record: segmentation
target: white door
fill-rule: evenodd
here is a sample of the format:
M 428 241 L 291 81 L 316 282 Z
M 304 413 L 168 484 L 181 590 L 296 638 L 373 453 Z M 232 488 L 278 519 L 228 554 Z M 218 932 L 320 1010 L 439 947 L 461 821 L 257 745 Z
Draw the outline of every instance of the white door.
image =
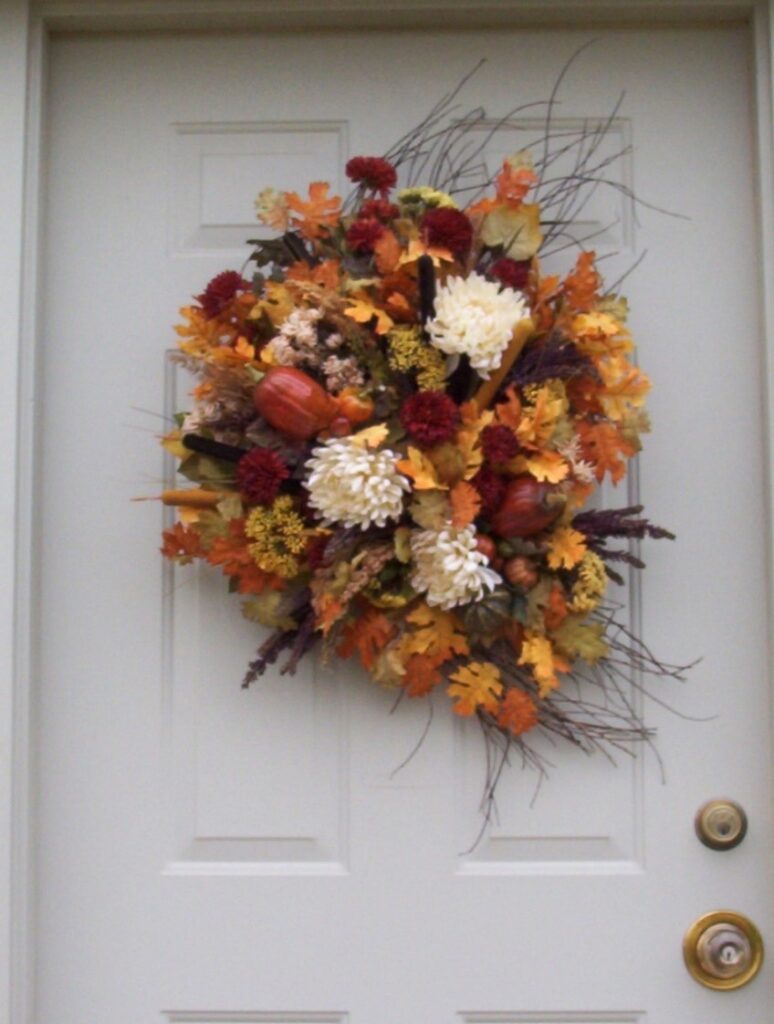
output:
M 571 128 L 608 115 L 621 90 L 627 90 L 614 138 L 634 151 L 612 171 L 649 203 L 685 214 L 685 220 L 631 205 L 617 192 L 599 197 L 586 226 L 612 221 L 596 244 L 611 280 L 647 249 L 647 257 L 626 283 L 641 362 L 656 383 L 650 406 L 655 428 L 640 464 L 640 490 L 653 520 L 675 529 L 678 541 L 647 546 L 641 608 L 643 635 L 662 657 L 679 663 L 704 655 L 685 687 L 658 682 L 657 694 L 694 722 L 646 701 L 666 776 L 652 754 L 611 763 L 570 750 L 546 748 L 553 768 L 534 802 L 535 776 L 514 765 L 499 791 L 500 820 L 473 852 L 484 756 L 475 724 L 456 722 L 440 701 L 428 738 L 410 765 L 393 775 L 425 727 L 427 704 L 406 701 L 391 715 L 392 697 L 341 667 L 264 680 L 245 693 L 238 682 L 258 639 L 214 575 L 165 571 L 158 552 L 161 511 L 129 500 L 161 489 L 163 458 L 153 439 L 175 402 L 163 370 L 177 309 L 219 270 L 239 266 L 254 232 L 252 198 L 265 184 L 294 189 L 318 178 L 341 190 L 346 157 L 381 152 L 478 61 L 489 58 L 465 94 L 494 113 L 548 95 L 564 60 L 589 36 L 560 31 L 410 32 L 60 37 L 53 44 L 48 128 L 39 510 L 36 1024 L 237 1024 L 494 1024 L 727 1024 L 768 1020 L 770 971 L 736 994 L 711 992 L 692 981 L 682 964 L 681 936 L 699 914 L 726 907 L 746 913 L 771 937 L 769 695 L 766 672 L 763 465 L 749 54 L 746 29 L 723 28 L 599 31 L 568 79 L 559 113 Z M 697 842 L 692 817 L 703 801 L 723 794 L 740 800 L 750 817 L 749 837 L 735 851 L 715 854 Z

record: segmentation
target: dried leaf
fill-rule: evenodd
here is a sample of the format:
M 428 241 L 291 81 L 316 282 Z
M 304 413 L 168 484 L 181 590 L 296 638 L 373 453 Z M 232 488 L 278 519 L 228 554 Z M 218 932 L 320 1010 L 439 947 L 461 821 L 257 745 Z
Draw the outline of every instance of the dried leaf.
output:
M 437 658 L 426 654 L 412 654 L 406 664 L 406 670 L 401 683 L 408 696 L 417 697 L 426 695 L 444 678 L 439 668 L 439 662 Z
M 579 254 L 574 268 L 567 276 L 562 287 L 566 302 L 573 311 L 589 311 L 594 304 L 601 284 L 601 279 L 595 267 L 596 252 L 588 251 Z
M 544 698 L 553 690 L 559 687 L 560 683 L 556 673 L 560 671 L 568 671 L 570 667 L 566 660 L 558 656 L 554 650 L 550 640 L 542 634 L 525 629 L 524 643 L 518 664 L 530 666 L 538 686 L 539 697 Z
M 549 540 L 549 550 L 547 561 L 550 568 L 555 570 L 560 568 L 571 569 L 581 561 L 587 549 L 585 535 L 569 526 L 561 526 L 553 532 Z
M 195 557 L 199 557 L 203 554 L 200 536 L 197 531 L 186 527 L 177 521 L 173 527 L 162 532 L 163 543 L 160 551 L 164 557 L 176 560 L 178 564 L 189 564 Z
M 499 699 L 503 688 L 499 669 L 493 663 L 472 661 L 456 670 L 450 677 L 451 681 L 447 691 L 450 697 L 457 699 L 452 709 L 456 714 L 467 717 L 473 714 L 480 707 L 495 715 L 498 711 Z
M 385 229 L 383 233 L 374 246 L 374 252 L 376 267 L 380 274 L 385 275 L 391 273 L 398 265 L 402 250 L 396 235 L 390 229 Z
M 435 467 L 429 458 L 419 449 L 409 446 L 406 459 L 401 460 L 396 463 L 396 467 L 399 471 L 413 480 L 415 490 L 444 490 L 448 487 L 439 480 Z
M 407 624 L 416 628 L 404 633 L 401 644 L 402 653 L 407 657 L 413 654 L 426 654 L 447 660 L 456 655 L 468 654 L 469 649 L 467 640 L 460 624 L 453 613 L 437 608 L 432 608 L 424 602 L 420 602 L 406 617 Z
M 609 648 L 603 637 L 605 628 L 602 622 L 589 621 L 584 615 L 573 615 L 566 618 L 564 622 L 556 629 L 552 631 L 552 638 L 559 649 L 570 658 L 580 658 L 589 664 L 594 664 L 607 655 Z
M 346 624 L 342 632 L 342 639 L 337 648 L 337 654 L 348 659 L 357 649 L 362 664 L 367 669 L 371 669 L 377 656 L 394 634 L 395 628 L 383 613 L 370 607 L 358 618 Z
M 310 240 L 320 237 L 326 229 L 335 225 L 338 219 L 341 203 L 340 197 L 327 195 L 330 187 L 327 182 L 314 182 L 309 185 L 309 200 L 302 200 L 296 192 L 285 193 L 288 209 L 293 213 L 292 222 L 294 227 Z
M 538 722 L 538 707 L 527 693 L 512 686 L 504 696 L 497 715 L 498 724 L 507 729 L 515 736 L 520 736 L 536 726 Z
M 606 422 L 591 423 L 580 421 L 576 428 L 581 440 L 584 459 L 593 464 L 596 479 L 601 483 L 607 471 L 614 484 L 620 481 L 626 473 L 626 459 L 637 453 L 635 447 L 625 439 L 615 424 Z
M 350 436 L 350 441 L 361 447 L 376 448 L 384 442 L 388 435 L 389 429 L 387 425 L 382 423 L 361 430 Z
M 386 311 L 375 306 L 371 300 L 362 296 L 354 299 L 344 310 L 344 314 L 357 323 L 368 324 L 374 317 L 377 321 L 374 329 L 377 334 L 386 334 L 393 325 L 393 321 Z

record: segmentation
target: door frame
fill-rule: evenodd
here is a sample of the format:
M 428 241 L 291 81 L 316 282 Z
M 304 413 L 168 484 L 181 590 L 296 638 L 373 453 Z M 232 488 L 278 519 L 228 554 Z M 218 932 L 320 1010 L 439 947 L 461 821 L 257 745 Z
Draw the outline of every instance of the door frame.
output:
M 2 0 L 0 19 L 0 132 L 5 156 L 0 164 L 0 205 L 6 227 L 0 236 L 0 479 L 7 481 L 0 494 L 0 843 L 0 1024 L 34 1024 L 34 933 L 33 819 L 35 783 L 35 739 L 31 726 L 34 710 L 36 583 L 35 577 L 37 444 L 35 418 L 38 383 L 36 344 L 39 320 L 42 223 L 40 198 L 45 186 L 45 94 L 50 39 L 61 32 L 156 31 L 259 28 L 264 31 L 316 28 L 426 28 L 443 23 L 444 27 L 487 27 L 519 21 L 519 25 L 577 27 L 745 22 L 750 33 L 754 64 L 759 286 L 764 372 L 759 399 L 765 434 L 769 622 L 774 608 L 774 232 L 764 226 L 774 224 L 774 149 L 772 143 L 774 39 L 774 0 L 487 0 L 482 4 L 464 0 L 282 0 L 120 0 Z M 769 686 L 773 697 L 774 631 L 770 629 Z

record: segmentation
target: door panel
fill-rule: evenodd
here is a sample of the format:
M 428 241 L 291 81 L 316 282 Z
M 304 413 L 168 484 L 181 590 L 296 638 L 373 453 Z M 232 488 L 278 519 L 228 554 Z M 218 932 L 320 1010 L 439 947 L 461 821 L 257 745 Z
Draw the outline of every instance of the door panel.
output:
M 493 114 L 548 95 L 564 61 L 588 36 L 556 31 L 192 35 L 60 37 L 53 42 L 49 119 L 44 328 L 41 346 L 40 596 L 37 706 L 37 1019 L 39 1023 L 366 1024 L 634 1024 L 720 1024 L 765 1018 L 765 978 L 733 996 L 701 990 L 681 965 L 681 936 L 697 915 L 723 905 L 746 912 L 766 931 L 771 909 L 764 540 L 763 463 L 748 40 L 743 28 L 601 32 L 570 74 L 557 115 L 567 133 L 609 114 L 623 88 L 627 98 L 608 140 L 612 152 L 633 145 L 610 169 L 614 181 L 677 217 L 630 204 L 622 192 L 596 193 L 575 229 L 594 240 L 611 282 L 647 249 L 647 257 L 626 283 L 641 362 L 656 384 L 649 404 L 654 423 L 639 470 L 639 491 L 653 520 L 676 530 L 678 542 L 647 546 L 643 587 L 623 596 L 633 620 L 657 653 L 679 663 L 703 655 L 687 686 L 653 684 L 679 715 L 645 700 L 664 766 L 650 753 L 608 761 L 546 746 L 550 776 L 536 794 L 536 776 L 514 764 L 498 793 L 499 818 L 476 848 L 484 753 L 475 724 L 457 722 L 440 701 L 427 740 L 398 772 L 426 725 L 427 704 L 395 701 L 348 665 L 308 665 L 294 678 L 268 677 L 245 693 L 238 682 L 261 635 L 240 617 L 219 576 L 164 567 L 157 551 L 162 514 L 156 504 L 132 505 L 131 497 L 160 491 L 167 468 L 152 436 L 184 401 L 187 382 L 163 368 L 177 308 L 224 267 L 240 267 L 256 229 L 251 202 L 266 184 L 295 189 L 321 177 L 341 191 L 347 156 L 383 151 L 484 55 L 488 61 L 466 89 L 466 107 L 482 101 Z M 707 798 L 728 794 L 743 803 L 752 823 L 746 843 L 729 854 L 711 853 L 692 835 L 693 814 Z M 494 162 L 541 133 L 530 111 L 487 151 Z M 602 498 L 618 506 L 636 498 L 636 489 Z

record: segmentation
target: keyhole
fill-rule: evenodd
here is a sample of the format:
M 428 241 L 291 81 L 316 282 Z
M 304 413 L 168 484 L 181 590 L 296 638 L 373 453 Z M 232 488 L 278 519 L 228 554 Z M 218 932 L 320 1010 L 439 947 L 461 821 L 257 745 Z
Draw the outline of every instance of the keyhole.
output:
M 729 966 L 737 964 L 740 960 L 742 955 L 742 950 L 736 945 L 732 943 L 726 943 L 721 948 L 719 952 L 719 958 L 722 963 Z

